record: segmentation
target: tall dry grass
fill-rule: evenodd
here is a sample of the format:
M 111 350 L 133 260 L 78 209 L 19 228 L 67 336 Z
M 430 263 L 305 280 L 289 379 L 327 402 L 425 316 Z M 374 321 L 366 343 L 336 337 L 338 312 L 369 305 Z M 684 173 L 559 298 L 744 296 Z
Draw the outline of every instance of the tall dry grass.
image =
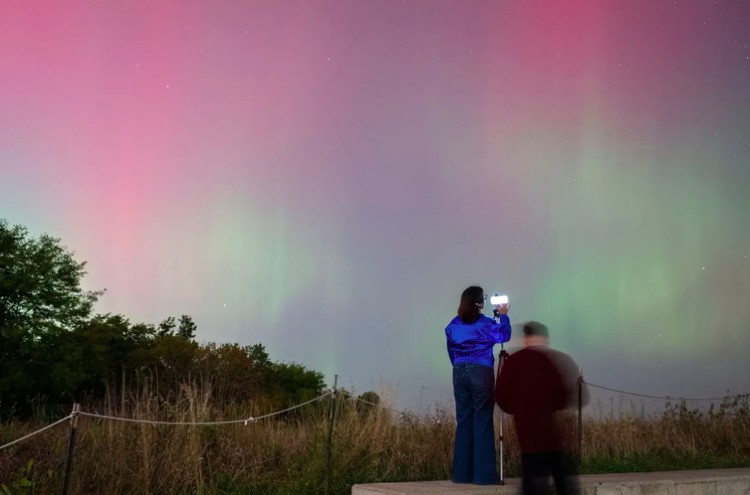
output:
M 325 492 L 330 399 L 269 419 L 237 425 L 205 426 L 159 426 L 80 417 L 69 495 L 98 494 L 316 494 Z M 614 418 L 584 419 L 582 469 L 586 472 L 740 466 L 750 465 L 750 419 L 747 396 L 701 413 L 678 403 L 668 406 L 663 413 L 649 418 L 626 414 Z M 384 407 L 372 407 L 340 396 L 336 403 L 331 494 L 349 494 L 353 483 L 450 478 L 454 420 L 451 412 L 440 410 L 421 416 L 400 414 Z M 221 421 L 259 415 L 273 411 L 268 404 L 218 405 L 211 400 L 211 387 L 197 384 L 183 387 L 175 396 L 161 397 L 146 391 L 98 404 L 82 405 L 83 411 L 144 420 L 181 421 Z M 27 477 L 32 481 L 34 494 L 61 494 L 70 430 L 68 422 L 0 452 L 0 483 L 9 487 L 11 493 L 33 493 L 14 482 Z M 510 418 L 505 417 L 505 475 L 510 478 L 519 474 L 518 446 Z M 0 446 L 44 426 L 43 422 L 10 422 L 0 426 Z M 23 472 L 29 460 L 33 460 L 33 471 Z
M 750 411 L 748 395 L 725 399 L 721 404 L 711 406 L 707 409 L 691 408 L 684 402 L 668 403 L 660 414 L 646 417 L 633 411 L 614 417 L 586 420 L 583 429 L 583 471 L 590 472 L 689 469 L 750 466 Z

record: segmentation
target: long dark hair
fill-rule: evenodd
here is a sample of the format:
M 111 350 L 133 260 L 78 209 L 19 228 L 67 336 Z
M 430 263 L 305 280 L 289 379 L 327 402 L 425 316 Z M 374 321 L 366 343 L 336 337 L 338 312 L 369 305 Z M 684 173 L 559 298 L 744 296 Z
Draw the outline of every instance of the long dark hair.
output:
M 463 322 L 468 323 L 473 323 L 478 320 L 481 314 L 481 310 L 484 299 L 484 290 L 479 286 L 470 286 L 463 291 L 457 313 Z

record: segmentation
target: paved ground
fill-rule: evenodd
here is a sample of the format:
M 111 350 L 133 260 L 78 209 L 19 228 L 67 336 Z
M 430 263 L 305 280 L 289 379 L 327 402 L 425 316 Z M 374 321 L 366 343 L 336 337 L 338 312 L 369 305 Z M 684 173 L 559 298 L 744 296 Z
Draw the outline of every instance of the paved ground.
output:
M 680 495 L 684 494 L 737 495 L 750 495 L 750 468 L 709 470 L 587 475 L 579 477 L 582 492 L 587 495 L 630 494 L 636 495 L 645 494 L 657 494 Z M 484 486 L 455 484 L 450 481 L 438 481 L 391 483 L 382 483 L 354 485 L 351 495 L 483 495 L 516 494 L 520 492 L 520 480 L 516 478 L 506 480 L 505 486 Z

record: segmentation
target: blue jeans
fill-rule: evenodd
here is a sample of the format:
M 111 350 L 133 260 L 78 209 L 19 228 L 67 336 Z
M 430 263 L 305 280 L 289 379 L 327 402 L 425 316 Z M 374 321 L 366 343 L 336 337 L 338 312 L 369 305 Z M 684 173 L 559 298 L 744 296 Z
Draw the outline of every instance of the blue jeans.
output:
M 457 422 L 454 445 L 452 481 L 459 483 L 492 484 L 498 483 L 494 437 L 493 415 L 494 411 L 494 370 L 490 367 L 474 364 L 458 364 L 453 367 L 453 383 Z

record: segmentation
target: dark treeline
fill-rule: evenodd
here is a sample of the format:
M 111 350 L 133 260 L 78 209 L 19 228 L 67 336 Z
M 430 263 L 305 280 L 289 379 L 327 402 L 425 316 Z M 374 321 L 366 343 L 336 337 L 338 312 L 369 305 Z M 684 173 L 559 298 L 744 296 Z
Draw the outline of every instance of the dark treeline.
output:
M 71 253 L 56 239 L 46 235 L 34 239 L 23 226 L 12 226 L 0 219 L 0 416 L 5 417 L 23 417 L 35 414 L 68 412 L 73 402 L 95 404 L 143 391 L 162 397 L 172 396 L 186 383 L 207 384 L 214 402 L 220 404 L 262 404 L 269 407 L 281 407 L 304 401 L 322 394 L 326 386 L 322 374 L 298 364 L 272 362 L 262 343 L 243 347 L 237 344 L 198 343 L 194 340 L 197 328 L 190 316 L 170 317 L 158 324 L 132 323 L 124 315 L 94 314 L 93 305 L 104 292 L 84 291 L 79 283 L 85 274 L 85 263 L 76 261 Z

